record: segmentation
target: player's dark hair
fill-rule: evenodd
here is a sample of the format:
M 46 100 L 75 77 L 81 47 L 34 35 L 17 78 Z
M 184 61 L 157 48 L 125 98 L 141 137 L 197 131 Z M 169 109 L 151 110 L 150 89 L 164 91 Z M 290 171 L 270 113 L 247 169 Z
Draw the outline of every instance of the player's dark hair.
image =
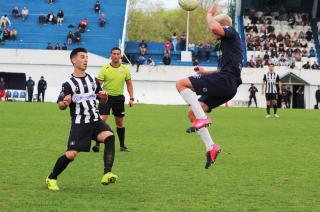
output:
M 75 50 L 74 48 L 70 54 L 70 58 L 72 61 L 72 57 L 73 58 L 80 52 L 88 53 L 86 52 L 88 51 L 84 48 L 76 48 Z
M 120 51 L 121 54 L 121 50 L 121 49 L 117 47 L 113 47 L 110 52 L 111 53 L 115 50 L 116 50 Z

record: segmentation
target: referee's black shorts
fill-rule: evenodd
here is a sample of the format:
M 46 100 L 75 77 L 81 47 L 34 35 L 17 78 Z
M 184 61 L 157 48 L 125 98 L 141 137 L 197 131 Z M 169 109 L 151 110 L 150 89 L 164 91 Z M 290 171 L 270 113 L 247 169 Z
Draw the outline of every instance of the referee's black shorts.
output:
M 266 95 L 266 100 L 268 101 L 277 100 L 278 98 L 277 94 L 275 93 L 268 93 L 264 94 Z
M 110 111 L 112 108 L 112 114 L 117 117 L 124 117 L 125 115 L 125 97 L 122 95 L 118 95 L 120 96 L 109 96 L 107 102 L 100 102 L 99 105 L 99 113 L 102 115 L 110 115 Z
M 104 131 L 108 131 L 113 132 L 109 125 L 104 122 L 104 121 L 100 120 L 98 121 L 89 123 L 81 124 L 72 124 L 71 126 L 70 133 L 67 146 L 67 150 L 75 150 L 79 152 L 90 152 L 91 140 L 93 140 L 97 141 L 97 137 L 100 133 Z

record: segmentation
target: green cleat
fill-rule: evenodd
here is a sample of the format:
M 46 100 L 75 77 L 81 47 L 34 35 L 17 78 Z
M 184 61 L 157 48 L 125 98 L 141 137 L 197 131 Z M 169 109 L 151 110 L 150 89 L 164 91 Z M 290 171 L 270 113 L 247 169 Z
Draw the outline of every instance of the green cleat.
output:
M 101 184 L 104 185 L 109 185 L 111 183 L 115 183 L 117 180 L 118 178 L 119 177 L 111 172 L 109 172 L 105 174 L 104 175 L 101 180 Z
M 49 179 L 48 177 L 46 178 L 46 182 L 48 189 L 48 190 L 57 191 L 59 190 L 59 188 L 57 184 L 57 180 L 55 179 Z

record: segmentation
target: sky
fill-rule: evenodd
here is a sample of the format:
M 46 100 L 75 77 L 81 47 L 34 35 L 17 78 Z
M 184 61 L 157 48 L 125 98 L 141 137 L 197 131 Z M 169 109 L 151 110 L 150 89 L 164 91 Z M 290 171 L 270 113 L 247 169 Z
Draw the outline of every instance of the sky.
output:
M 170 9 L 179 7 L 178 2 L 178 0 L 159 0 L 159 1 L 164 3 L 164 7 Z

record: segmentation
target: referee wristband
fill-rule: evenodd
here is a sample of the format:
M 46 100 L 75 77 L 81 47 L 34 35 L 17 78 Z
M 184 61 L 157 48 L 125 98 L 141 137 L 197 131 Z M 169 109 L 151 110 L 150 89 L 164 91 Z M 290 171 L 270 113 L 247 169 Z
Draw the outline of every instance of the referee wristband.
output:
M 134 101 L 134 98 L 130 98 L 130 101 Z

